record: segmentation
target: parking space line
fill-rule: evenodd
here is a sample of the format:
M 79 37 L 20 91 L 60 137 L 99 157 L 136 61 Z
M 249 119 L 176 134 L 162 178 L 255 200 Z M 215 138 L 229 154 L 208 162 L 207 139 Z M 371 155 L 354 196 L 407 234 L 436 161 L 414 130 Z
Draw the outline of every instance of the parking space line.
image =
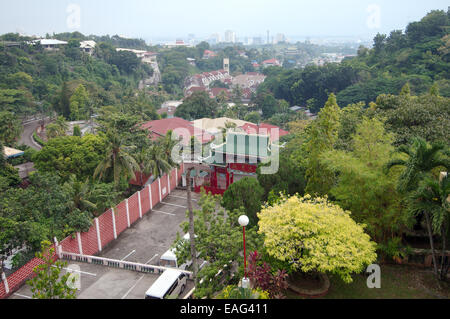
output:
M 33 298 L 25 295 L 23 295 L 16 293 L 14 293 L 14 295 L 24 298 L 28 299 L 32 299 Z
M 122 259 L 120 260 L 123 261 L 135 253 L 136 253 L 136 250 L 131 251 L 127 256 L 126 256 Z
M 171 197 L 182 199 L 187 200 L 187 198 L 179 196 L 173 195 L 168 195 Z M 191 200 L 197 202 L 197 200 L 195 199 L 193 199 Z
M 169 213 L 157 210 L 153 210 L 153 212 L 160 213 L 173 216 L 176 216 L 176 214 Z
M 145 276 L 146 275 L 142 275 L 137 281 L 125 294 L 121 299 L 126 299 L 126 298 L 131 292 L 139 283 Z M 150 260 L 145 263 L 146 264 L 147 264 L 156 257 L 160 255 L 159 254 L 155 254 Z
M 138 284 L 145 276 L 146 275 L 142 275 L 136 282 L 125 294 L 121 299 L 125 299 Z
M 164 202 L 161 202 L 161 204 L 172 206 L 177 207 L 183 208 L 187 209 L 187 206 L 178 205 Z
M 79 270 L 68 268 L 63 268 L 64 270 L 77 273 L 82 274 L 93 276 L 97 276 L 97 275 L 92 273 L 86 272 L 81 271 Z M 55 265 L 51 266 L 56 268 L 56 266 Z
M 159 256 L 159 254 L 155 254 L 152 258 L 145 263 L 146 264 L 150 263 L 155 257 Z

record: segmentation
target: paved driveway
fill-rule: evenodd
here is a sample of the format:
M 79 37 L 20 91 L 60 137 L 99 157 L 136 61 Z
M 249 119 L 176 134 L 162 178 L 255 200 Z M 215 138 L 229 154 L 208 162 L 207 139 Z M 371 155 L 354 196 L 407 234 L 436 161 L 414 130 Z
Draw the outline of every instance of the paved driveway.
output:
M 179 226 L 182 222 L 187 221 L 186 212 L 186 191 L 175 190 L 163 202 L 154 207 L 153 211 L 147 214 L 130 228 L 125 231 L 114 241 L 104 249 L 100 256 L 107 258 L 122 260 L 152 265 L 158 265 L 159 257 L 171 247 L 179 232 L 182 237 L 184 233 Z M 97 265 L 74 262 L 69 262 L 67 268 L 76 269 L 80 275 L 81 281 L 81 289 L 78 294 L 78 299 L 143 299 L 146 292 L 159 276 L 154 274 L 145 274 L 137 272 Z M 29 299 L 32 295 L 29 287 L 25 284 L 19 291 L 11 296 L 12 299 Z M 189 281 L 185 293 L 187 293 L 194 287 L 193 282 Z M 200 195 L 193 193 L 193 199 L 197 201 Z M 194 209 L 199 207 L 194 200 Z

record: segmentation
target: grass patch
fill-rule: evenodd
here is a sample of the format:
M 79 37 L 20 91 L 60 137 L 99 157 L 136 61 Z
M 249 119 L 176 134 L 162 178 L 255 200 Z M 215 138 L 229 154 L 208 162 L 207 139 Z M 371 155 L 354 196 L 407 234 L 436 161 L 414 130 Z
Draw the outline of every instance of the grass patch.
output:
M 330 278 L 331 286 L 328 294 L 322 298 L 327 299 L 427 299 L 450 298 L 450 285 L 446 283 L 439 284 L 430 270 L 401 265 L 381 265 L 381 289 L 369 289 L 366 284 L 367 280 L 367 276 L 363 274 L 353 276 L 353 282 L 350 284 L 346 284 L 339 278 L 334 276 Z M 290 299 L 305 299 L 292 292 L 288 292 L 287 297 Z

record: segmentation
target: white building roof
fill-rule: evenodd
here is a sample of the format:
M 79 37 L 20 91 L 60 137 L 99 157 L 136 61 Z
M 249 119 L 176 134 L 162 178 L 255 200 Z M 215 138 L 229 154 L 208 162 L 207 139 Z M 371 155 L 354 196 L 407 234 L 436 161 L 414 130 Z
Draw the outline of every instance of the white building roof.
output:
M 3 152 L 6 157 L 8 158 L 12 158 L 20 156 L 24 154 L 24 151 L 19 150 L 4 146 L 3 148 Z
M 41 45 L 66 45 L 69 43 L 65 41 L 61 41 L 56 39 L 38 39 L 40 40 L 36 40 L 36 42 L 40 42 Z
M 246 124 L 254 124 L 249 122 L 245 121 L 223 117 L 221 118 L 214 119 L 206 118 L 200 119 L 192 122 L 194 126 L 198 129 L 202 129 L 206 131 L 211 134 L 215 134 L 221 132 L 222 129 L 225 128 L 227 122 L 231 123 L 235 123 L 236 127 L 241 127 L 245 125 Z
M 146 293 L 147 296 L 155 297 L 160 299 L 164 298 L 164 294 L 168 291 L 171 286 L 175 281 L 175 280 L 183 273 L 179 271 L 174 269 L 168 269 L 158 278 Z
M 80 48 L 95 48 L 96 44 L 96 42 L 91 40 L 86 40 L 88 41 L 84 41 L 80 42 Z

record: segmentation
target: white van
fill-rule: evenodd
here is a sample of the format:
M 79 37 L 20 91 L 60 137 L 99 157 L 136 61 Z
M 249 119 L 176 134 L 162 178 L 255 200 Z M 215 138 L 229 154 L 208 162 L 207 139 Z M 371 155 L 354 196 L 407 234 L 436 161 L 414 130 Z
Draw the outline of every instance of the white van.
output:
M 183 294 L 186 288 L 187 279 L 187 275 L 180 271 L 173 269 L 167 270 L 157 279 L 146 293 L 145 299 L 166 299 L 170 297 L 178 297 Z
M 176 248 L 172 248 L 164 253 L 160 258 L 159 265 L 163 267 L 175 268 L 185 270 L 192 265 L 192 260 L 190 260 L 185 263 L 181 265 L 179 265 L 177 260 L 176 253 Z M 180 245 L 184 242 L 189 242 L 190 238 L 189 233 L 186 233 L 180 241 Z M 198 252 L 197 257 L 201 254 L 199 253 Z

